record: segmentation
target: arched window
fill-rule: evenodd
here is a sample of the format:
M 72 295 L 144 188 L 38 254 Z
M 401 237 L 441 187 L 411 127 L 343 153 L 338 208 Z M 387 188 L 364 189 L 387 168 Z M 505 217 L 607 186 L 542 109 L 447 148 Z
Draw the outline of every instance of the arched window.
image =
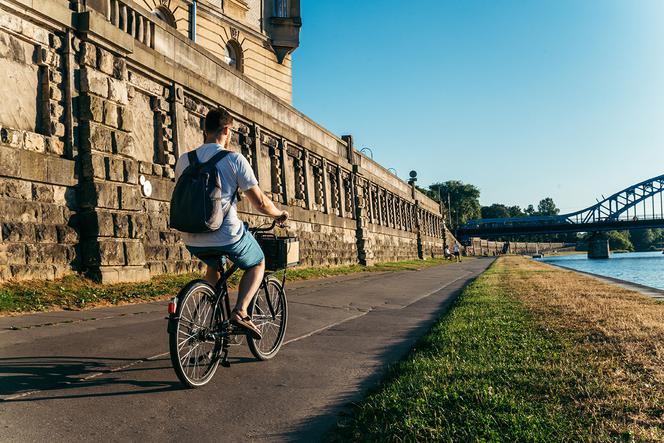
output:
M 175 17 L 168 7 L 164 5 L 158 5 L 152 12 L 152 14 L 173 28 L 177 28 L 177 25 Z
M 240 45 L 237 41 L 233 40 L 229 40 L 225 47 L 225 61 L 228 65 L 237 70 L 241 72 L 243 71 L 243 53 L 242 49 Z

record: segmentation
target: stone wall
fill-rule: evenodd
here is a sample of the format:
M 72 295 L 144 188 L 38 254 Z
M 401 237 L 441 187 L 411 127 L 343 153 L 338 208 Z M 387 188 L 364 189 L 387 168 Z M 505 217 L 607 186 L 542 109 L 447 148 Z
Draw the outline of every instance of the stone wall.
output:
M 251 164 L 265 193 L 279 206 L 290 211 L 292 219 L 290 230 L 300 237 L 302 265 L 333 265 L 440 256 L 445 229 L 437 204 L 354 149 L 351 136 L 340 139 L 183 36 L 147 16 L 134 17 L 143 33 L 128 32 L 127 24 L 84 7 L 82 2 L 54 0 L 33 1 L 0 0 L 0 85 L 6 97 L 11 91 L 9 84 L 20 82 L 23 90 L 13 95 L 12 110 L 0 109 L 0 198 L 2 230 L 0 278 L 54 277 L 80 270 L 104 282 L 144 280 L 156 274 L 194 271 L 201 265 L 188 254 L 177 232 L 168 227 L 169 200 L 174 184 L 174 167 L 177 157 L 201 144 L 203 117 L 211 107 L 223 106 L 235 116 L 231 148 L 243 154 Z M 254 213 L 245 201 L 239 201 L 240 215 L 252 224 L 265 223 L 265 218 Z M 131 0 L 122 3 L 135 8 Z

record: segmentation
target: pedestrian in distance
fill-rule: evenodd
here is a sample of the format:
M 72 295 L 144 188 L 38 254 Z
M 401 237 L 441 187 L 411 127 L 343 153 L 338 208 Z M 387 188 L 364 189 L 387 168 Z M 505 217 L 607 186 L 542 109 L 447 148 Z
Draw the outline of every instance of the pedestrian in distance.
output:
M 455 242 L 453 247 L 453 251 L 456 262 L 461 262 L 460 251 L 460 246 L 458 242 Z

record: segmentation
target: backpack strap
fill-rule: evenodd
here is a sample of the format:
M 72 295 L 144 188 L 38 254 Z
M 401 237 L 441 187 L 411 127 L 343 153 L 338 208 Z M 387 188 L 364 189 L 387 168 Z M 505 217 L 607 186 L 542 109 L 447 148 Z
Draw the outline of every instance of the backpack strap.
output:
M 207 165 L 210 164 L 215 164 L 217 163 L 227 156 L 232 151 L 229 151 L 224 149 L 217 153 L 207 161 L 203 164 Z
M 200 162 L 199 161 L 196 152 L 196 150 L 192 150 L 187 153 L 187 155 L 189 162 L 189 166 L 193 166 L 194 167 L 198 166 Z

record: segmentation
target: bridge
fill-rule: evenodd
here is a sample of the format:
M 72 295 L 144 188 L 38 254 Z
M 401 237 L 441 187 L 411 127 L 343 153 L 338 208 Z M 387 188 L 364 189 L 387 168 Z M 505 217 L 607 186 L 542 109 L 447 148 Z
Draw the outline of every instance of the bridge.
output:
M 546 234 L 576 232 L 590 232 L 596 234 L 591 237 L 589 248 L 589 258 L 604 258 L 609 256 L 608 241 L 600 233 L 604 231 L 633 229 L 664 228 L 664 174 L 633 185 L 607 197 L 602 196 L 602 200 L 591 206 L 575 212 L 552 216 L 537 216 L 483 219 L 473 220 L 458 228 L 456 233 L 459 238 L 470 237 L 491 237 L 530 234 Z

